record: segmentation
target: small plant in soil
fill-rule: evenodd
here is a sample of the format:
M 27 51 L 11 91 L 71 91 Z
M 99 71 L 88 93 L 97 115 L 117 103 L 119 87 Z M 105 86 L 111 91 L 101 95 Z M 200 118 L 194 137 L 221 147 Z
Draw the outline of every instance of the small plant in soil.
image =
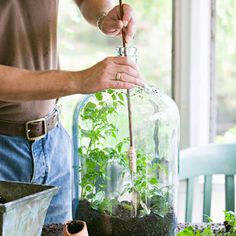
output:
M 79 126 L 80 136 L 80 141 L 79 154 L 81 162 L 81 168 L 79 169 L 81 177 L 81 199 L 79 205 L 79 219 L 87 222 L 88 230 L 90 236 L 107 236 L 111 235 L 128 236 L 155 236 L 174 235 L 176 221 L 174 212 L 172 206 L 172 201 L 170 193 L 172 186 L 164 186 L 159 179 L 168 177 L 167 161 L 163 159 L 154 159 L 152 153 L 146 153 L 143 147 L 136 150 L 137 161 L 136 166 L 137 171 L 134 179 L 131 178 L 130 171 L 130 165 L 127 152 L 129 145 L 129 138 L 126 132 L 121 133 L 117 126 L 115 120 L 124 119 L 119 113 L 120 108 L 125 109 L 126 99 L 125 93 L 115 91 L 110 89 L 105 92 L 96 93 L 94 98 L 89 100 L 83 108 L 80 117 L 82 122 Z M 136 207 L 136 214 L 131 214 Z M 134 195 L 136 199 L 133 201 Z

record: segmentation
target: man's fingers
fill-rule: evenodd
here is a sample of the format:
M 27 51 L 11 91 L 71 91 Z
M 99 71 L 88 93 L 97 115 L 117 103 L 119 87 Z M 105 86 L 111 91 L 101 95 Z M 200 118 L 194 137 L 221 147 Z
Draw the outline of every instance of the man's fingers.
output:
M 135 85 L 127 82 L 119 81 L 111 81 L 109 85 L 110 88 L 117 89 L 131 89 L 137 86 Z
M 135 77 L 137 76 L 134 77 L 130 75 L 125 73 L 120 73 L 119 71 L 120 77 L 118 81 L 119 83 L 120 81 L 123 82 L 134 84 L 138 86 L 143 86 L 143 79 L 139 78 L 141 77 Z M 117 81 L 116 77 L 115 75 L 115 80 Z
M 113 8 L 107 15 L 104 19 L 101 25 L 101 30 L 106 34 L 110 36 L 119 36 L 123 30 L 125 37 L 126 44 L 127 43 L 132 39 L 135 32 L 135 19 L 133 11 L 131 7 L 132 6 L 126 5 L 128 4 L 124 4 L 122 5 L 123 11 L 123 15 L 122 20 L 120 14 L 120 9 L 119 5 Z
M 143 80 L 141 76 L 135 63 L 128 57 L 108 57 L 103 62 L 102 61 L 104 70 L 103 74 L 103 78 L 105 78 L 109 81 L 122 82 L 132 84 L 138 86 L 143 86 Z
M 115 66 L 114 70 L 119 72 L 120 73 L 124 74 L 124 73 L 128 75 L 133 77 L 137 77 L 138 79 L 139 75 L 139 72 L 135 69 L 129 66 L 126 66 L 122 65 L 124 66 Z
M 106 30 L 107 33 L 113 33 L 115 31 L 119 31 L 117 32 L 121 31 L 121 30 L 123 27 L 123 22 L 120 20 L 106 20 L 108 21 L 104 21 L 103 25 L 103 29 Z
M 131 19 L 132 18 L 134 17 L 134 14 L 132 9 L 129 5 L 125 4 L 122 5 L 123 9 L 123 17 L 122 19 L 124 24 L 126 22 L 127 25 L 128 23 Z
M 131 40 L 132 40 L 133 37 L 135 33 L 136 29 L 134 22 L 134 20 L 132 17 L 128 24 L 126 28 L 126 31 L 125 40 L 127 43 Z
M 142 78 L 139 73 L 134 62 L 130 58 L 126 57 L 108 57 L 88 69 L 83 71 L 84 80 L 80 81 L 81 93 L 91 93 L 111 88 L 118 89 L 131 89 L 137 86 L 141 86 L 142 87 L 144 83 Z

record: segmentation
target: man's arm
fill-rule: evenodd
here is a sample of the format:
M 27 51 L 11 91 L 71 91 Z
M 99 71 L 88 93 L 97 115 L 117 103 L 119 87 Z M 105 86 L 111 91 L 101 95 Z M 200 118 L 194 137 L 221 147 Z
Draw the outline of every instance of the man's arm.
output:
M 110 88 L 125 89 L 132 88 L 138 85 L 142 86 L 142 80 L 141 80 L 136 66 L 131 59 L 124 57 L 109 57 L 85 70 L 75 72 L 65 71 L 40 71 L 36 72 L 17 68 L 0 65 L 0 101 L 13 101 L 20 100 L 24 101 L 49 99 L 56 98 L 73 94 L 82 93 L 82 94 L 91 93 Z M 115 79 L 118 72 L 122 74 L 122 80 L 118 81 Z
M 131 59 L 124 57 L 109 57 L 85 70 L 76 72 L 62 71 L 40 71 L 36 72 L 17 68 L 0 65 L 0 101 L 10 101 L 23 100 L 21 101 L 38 100 L 56 98 L 73 94 L 80 93 L 84 94 L 96 92 L 110 88 L 119 89 L 129 89 L 135 87 L 136 85 L 141 86 L 144 84 L 139 74 L 136 66 Z M 100 28 L 105 34 L 115 36 L 120 34 L 122 29 L 124 30 L 127 43 L 134 33 L 134 20 L 132 10 L 129 5 L 123 4 L 124 15 L 122 20 L 120 20 L 120 15 L 119 6 L 113 7 L 113 2 L 110 0 L 75 0 L 82 12 L 84 16 L 91 24 L 95 25 L 99 15 L 105 13 L 107 14 L 100 23 Z M 121 80 L 117 81 L 115 78 L 117 73 L 121 73 Z

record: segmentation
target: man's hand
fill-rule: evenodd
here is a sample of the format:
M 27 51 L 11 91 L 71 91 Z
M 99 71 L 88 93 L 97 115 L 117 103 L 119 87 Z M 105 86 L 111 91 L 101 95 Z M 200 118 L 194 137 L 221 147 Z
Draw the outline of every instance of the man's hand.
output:
M 126 57 L 109 57 L 91 67 L 85 70 L 80 72 L 81 76 L 79 80 L 76 80 L 76 74 L 72 75 L 75 79 L 75 82 L 78 84 L 80 93 L 91 93 L 111 88 L 116 89 L 129 89 L 133 88 L 137 86 L 143 86 L 143 81 L 140 75 L 134 62 L 130 58 Z M 117 75 L 118 72 L 118 77 Z
M 119 5 L 110 10 L 107 15 L 103 17 L 99 23 L 99 27 L 102 32 L 110 36 L 117 36 L 121 35 L 122 31 L 122 28 L 124 31 L 126 44 L 127 42 L 128 44 L 133 37 L 135 32 L 136 25 L 135 27 L 135 19 L 133 11 L 131 7 L 132 6 L 126 5 L 128 4 L 124 4 L 122 5 L 123 11 L 123 17 L 121 20 L 120 9 Z

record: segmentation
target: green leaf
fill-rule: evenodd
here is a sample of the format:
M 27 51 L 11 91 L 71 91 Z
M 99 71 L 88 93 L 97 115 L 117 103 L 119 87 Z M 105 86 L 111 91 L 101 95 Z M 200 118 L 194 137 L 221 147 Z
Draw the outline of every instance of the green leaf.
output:
M 147 206 L 143 201 L 140 201 L 140 206 L 141 204 L 142 210 L 140 212 L 141 216 L 149 215 L 151 211 L 150 210 Z
M 177 236 L 194 236 L 195 235 L 194 230 L 195 229 L 191 226 L 186 227 L 183 231 L 182 231 L 177 234 Z
M 225 211 L 225 221 L 230 222 L 233 220 L 234 221 L 236 221 L 235 214 L 234 212 L 230 211 Z
M 213 233 L 210 225 L 208 225 L 207 228 L 206 227 L 200 235 L 205 236 L 213 236 Z
M 202 236 L 201 232 L 199 231 L 201 230 L 197 230 L 196 235 L 197 236 Z
M 123 143 L 121 141 L 119 144 L 118 142 L 117 149 L 119 153 L 120 153 L 122 149 Z
M 149 181 L 149 183 L 155 185 L 153 184 L 158 184 L 157 178 L 151 178 Z
M 95 93 L 95 96 L 99 102 L 100 101 L 103 100 L 103 96 L 101 92 L 97 92 L 99 93 Z
M 118 93 L 118 97 L 119 97 L 121 101 L 124 101 L 124 95 L 122 93 Z
M 92 103 L 93 102 L 88 102 L 85 108 L 88 109 L 94 110 L 96 108 L 96 104 Z
M 106 212 L 110 214 L 111 216 L 112 212 L 112 204 L 110 200 L 106 198 L 101 202 L 100 202 L 99 206 L 99 210 L 102 212 Z
M 115 91 L 113 89 L 109 89 L 106 91 L 110 94 L 111 94 Z
M 114 101 L 117 100 L 116 95 L 114 94 L 112 94 L 112 98 Z

